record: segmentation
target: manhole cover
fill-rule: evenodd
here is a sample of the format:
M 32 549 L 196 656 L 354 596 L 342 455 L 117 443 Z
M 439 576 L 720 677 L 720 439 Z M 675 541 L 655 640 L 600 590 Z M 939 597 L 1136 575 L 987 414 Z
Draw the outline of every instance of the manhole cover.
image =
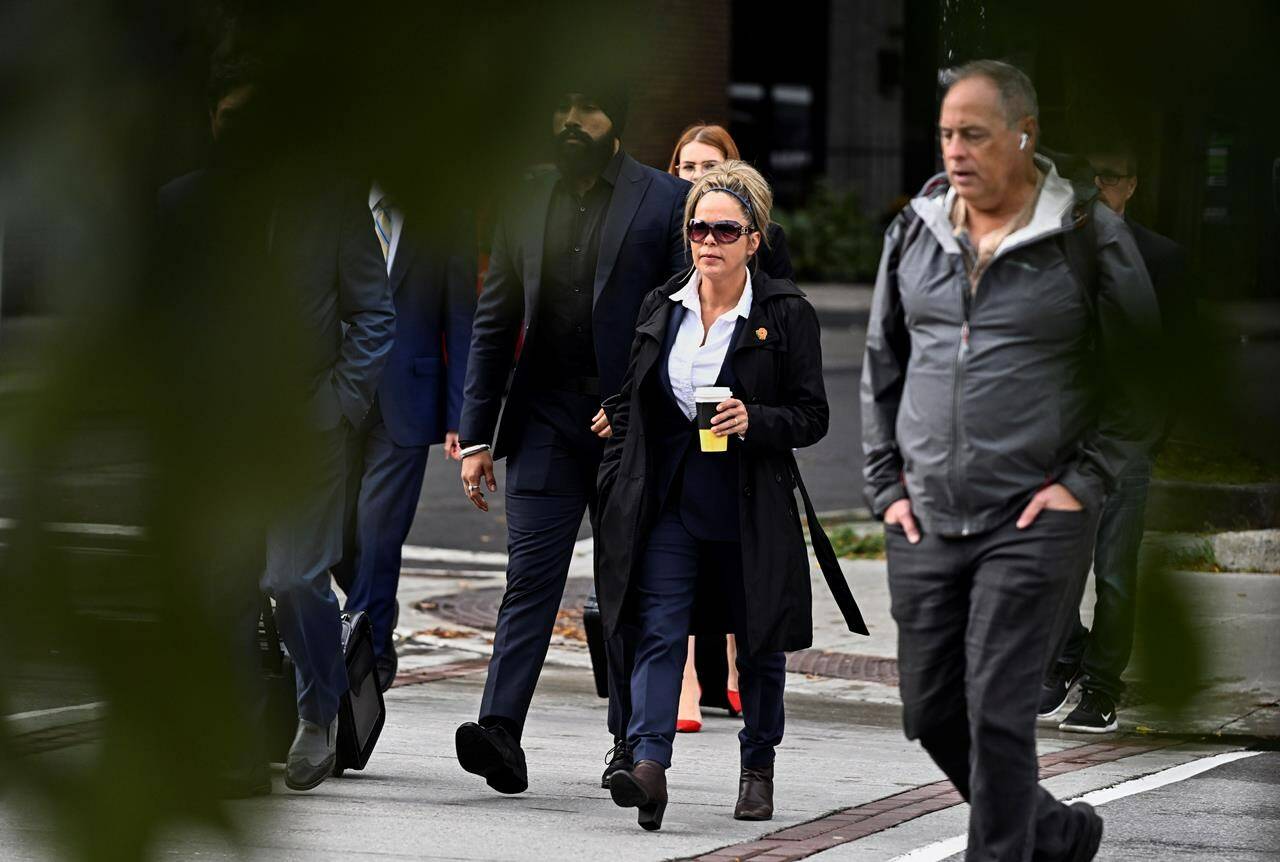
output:
M 897 685 L 897 659 L 812 649 L 793 652 L 788 655 L 787 671 L 831 678 Z M 504 589 L 499 587 L 470 590 L 434 599 L 433 611 L 453 623 L 487 631 L 494 630 Z M 556 624 L 556 633 L 569 638 L 586 642 L 581 619 L 583 605 L 593 589 L 592 578 L 569 578 L 567 582 Z

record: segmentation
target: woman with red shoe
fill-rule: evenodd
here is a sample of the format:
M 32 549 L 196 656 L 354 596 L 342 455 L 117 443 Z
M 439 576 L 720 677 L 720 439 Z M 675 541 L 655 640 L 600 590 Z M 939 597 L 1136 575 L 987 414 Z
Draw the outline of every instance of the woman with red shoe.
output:
M 726 708 L 731 716 L 740 715 L 742 710 L 736 665 L 736 644 L 733 634 L 722 639 L 713 635 L 700 644 L 690 636 L 688 657 L 684 669 L 676 730 L 681 733 L 699 732 L 702 727 L 701 706 Z M 740 159 L 738 147 L 728 131 L 719 125 L 695 124 L 685 129 L 677 141 L 670 160 L 668 172 L 690 182 L 697 182 L 706 172 L 728 160 Z M 772 278 L 794 280 L 794 272 L 786 245 L 786 236 L 781 226 L 771 220 L 764 229 L 766 240 L 756 249 L 754 265 Z
M 819 325 L 813 308 L 791 281 L 772 278 L 751 264 L 768 221 L 773 196 L 761 175 L 742 161 L 728 161 L 707 172 L 690 191 L 685 216 L 694 269 L 650 293 L 643 302 L 623 391 L 605 404 L 613 428 L 599 472 L 599 527 L 595 544 L 596 582 L 606 638 L 625 622 L 635 629 L 635 658 L 631 681 L 632 713 L 626 736 L 636 764 L 609 777 L 611 797 L 618 806 L 637 808 L 639 825 L 648 830 L 660 829 L 668 798 L 666 779 L 675 736 L 680 684 L 695 607 L 725 612 L 737 642 L 744 724 L 740 733 L 741 767 L 735 819 L 769 820 L 773 812 L 774 752 L 784 733 L 785 650 L 808 648 L 812 639 L 809 557 L 794 492 L 800 488 L 813 544 L 828 583 L 852 631 L 867 630 L 801 482 L 792 449 L 811 445 L 826 435 L 829 413 L 822 377 Z

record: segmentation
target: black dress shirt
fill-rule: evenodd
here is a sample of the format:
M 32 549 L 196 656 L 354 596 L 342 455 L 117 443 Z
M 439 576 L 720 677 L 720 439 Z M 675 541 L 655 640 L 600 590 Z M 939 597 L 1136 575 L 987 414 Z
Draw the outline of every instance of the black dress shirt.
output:
M 579 196 L 564 177 L 555 184 L 549 204 L 544 241 L 543 270 L 538 312 L 539 326 L 533 345 L 539 386 L 554 389 L 568 380 L 578 381 L 597 377 L 597 369 L 592 330 L 594 283 L 602 229 L 618 177 L 623 156 L 619 149 L 590 189 Z

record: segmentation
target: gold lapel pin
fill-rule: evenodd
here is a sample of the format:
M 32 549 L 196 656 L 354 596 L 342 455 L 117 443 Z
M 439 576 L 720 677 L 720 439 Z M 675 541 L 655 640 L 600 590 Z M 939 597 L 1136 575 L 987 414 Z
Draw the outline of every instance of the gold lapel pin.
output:
M 768 330 L 763 327 L 759 327 L 755 332 L 757 339 L 762 342 L 766 340 L 768 336 Z

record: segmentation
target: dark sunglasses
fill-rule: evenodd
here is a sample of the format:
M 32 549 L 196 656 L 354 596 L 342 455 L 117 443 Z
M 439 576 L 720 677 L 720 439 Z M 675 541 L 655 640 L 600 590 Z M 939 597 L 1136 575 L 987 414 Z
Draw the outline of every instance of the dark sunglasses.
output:
M 688 224 L 688 233 L 691 241 L 701 243 L 707 239 L 708 235 L 712 235 L 718 244 L 731 244 L 737 241 L 743 236 L 753 232 L 752 228 L 743 225 L 736 221 L 730 220 L 717 221 L 709 223 L 700 219 L 691 219 Z

